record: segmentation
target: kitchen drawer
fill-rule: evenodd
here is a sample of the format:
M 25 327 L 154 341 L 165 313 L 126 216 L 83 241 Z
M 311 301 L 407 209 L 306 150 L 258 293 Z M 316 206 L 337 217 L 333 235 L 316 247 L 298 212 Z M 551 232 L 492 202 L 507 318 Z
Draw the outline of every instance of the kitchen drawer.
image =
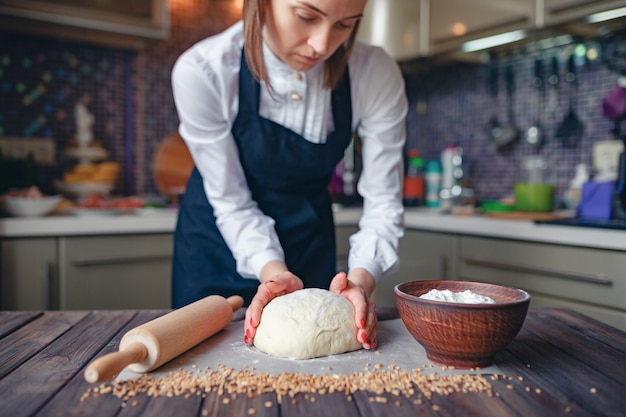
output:
M 493 282 L 513 286 L 547 295 L 611 308 L 626 309 L 626 253 L 613 251 L 494 239 L 463 236 L 461 246 L 460 274 L 463 279 Z
M 0 309 L 5 310 L 32 310 L 53 309 L 57 307 L 55 286 L 57 281 L 57 243 L 56 238 L 23 238 L 19 239 L 9 239 L 0 241 L 0 252 L 1 302 Z
M 351 235 L 355 234 L 359 230 L 357 226 L 337 226 L 335 229 L 335 238 L 336 242 L 337 270 L 340 271 L 348 271 L 348 259 L 350 247 L 349 239 Z
M 378 283 L 375 297 L 377 305 L 385 307 L 396 307 L 394 288 L 397 284 L 417 280 L 432 280 L 455 279 L 458 272 L 457 266 L 458 252 L 458 237 L 455 235 L 406 229 L 404 237 L 400 240 L 398 253 L 400 261 L 399 269 L 394 275 Z
M 626 332 L 626 312 L 622 310 L 612 309 L 602 307 L 588 304 L 561 299 L 543 295 L 535 292 L 530 292 L 531 296 L 531 307 L 566 308 L 571 309 L 605 323 Z
M 171 234 L 143 234 L 141 235 L 130 235 L 71 237 L 60 238 L 60 305 L 62 309 L 150 309 L 171 308 L 171 269 L 173 249 L 173 239 Z
M 400 267 L 397 275 L 400 282 L 419 280 L 439 280 L 454 279 L 457 275 L 458 243 L 458 236 L 449 234 L 414 230 L 408 229 L 400 241 L 399 248 Z
M 339 226 L 335 228 L 336 250 L 337 254 L 347 256 L 349 253 L 350 246 L 349 241 L 350 236 L 359 231 L 358 227 L 354 226 Z

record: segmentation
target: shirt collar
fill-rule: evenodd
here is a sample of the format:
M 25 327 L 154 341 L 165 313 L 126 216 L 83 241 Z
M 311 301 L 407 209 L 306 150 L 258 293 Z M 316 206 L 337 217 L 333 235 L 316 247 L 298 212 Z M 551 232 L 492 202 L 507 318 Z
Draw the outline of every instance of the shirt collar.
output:
M 265 41 L 263 41 L 263 54 L 266 67 L 271 83 L 273 78 L 277 77 L 280 78 L 293 76 L 295 70 L 278 58 L 269 47 Z M 323 76 L 324 63 L 320 63 L 308 71 L 300 73 L 307 79 L 311 80 Z

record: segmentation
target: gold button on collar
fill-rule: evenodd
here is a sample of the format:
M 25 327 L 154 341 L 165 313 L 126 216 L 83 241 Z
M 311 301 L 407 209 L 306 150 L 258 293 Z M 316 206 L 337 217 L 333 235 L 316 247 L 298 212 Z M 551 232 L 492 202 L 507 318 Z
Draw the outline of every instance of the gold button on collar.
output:
M 291 99 L 295 101 L 300 101 L 302 98 L 300 94 L 294 92 L 294 93 L 291 94 Z
M 301 79 L 303 78 L 301 73 L 297 71 L 294 71 L 294 77 L 299 81 L 303 80 Z

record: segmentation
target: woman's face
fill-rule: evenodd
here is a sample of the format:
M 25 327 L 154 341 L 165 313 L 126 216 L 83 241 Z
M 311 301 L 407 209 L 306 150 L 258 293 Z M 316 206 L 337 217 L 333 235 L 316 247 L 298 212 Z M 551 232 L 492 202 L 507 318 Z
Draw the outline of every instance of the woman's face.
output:
M 357 22 L 361 17 L 367 0 L 268 0 L 267 20 L 263 36 L 265 41 L 276 56 L 296 71 L 306 71 L 329 58 L 349 37 Z

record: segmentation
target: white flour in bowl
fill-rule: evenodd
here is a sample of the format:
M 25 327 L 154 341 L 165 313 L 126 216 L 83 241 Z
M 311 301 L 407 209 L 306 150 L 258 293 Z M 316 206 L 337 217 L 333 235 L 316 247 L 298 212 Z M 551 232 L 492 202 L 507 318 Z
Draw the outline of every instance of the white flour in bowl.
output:
M 470 290 L 466 290 L 461 292 L 453 292 L 449 290 L 441 290 L 433 289 L 426 293 L 421 295 L 420 298 L 437 301 L 472 304 L 492 304 L 496 302 L 490 297 L 474 293 Z

